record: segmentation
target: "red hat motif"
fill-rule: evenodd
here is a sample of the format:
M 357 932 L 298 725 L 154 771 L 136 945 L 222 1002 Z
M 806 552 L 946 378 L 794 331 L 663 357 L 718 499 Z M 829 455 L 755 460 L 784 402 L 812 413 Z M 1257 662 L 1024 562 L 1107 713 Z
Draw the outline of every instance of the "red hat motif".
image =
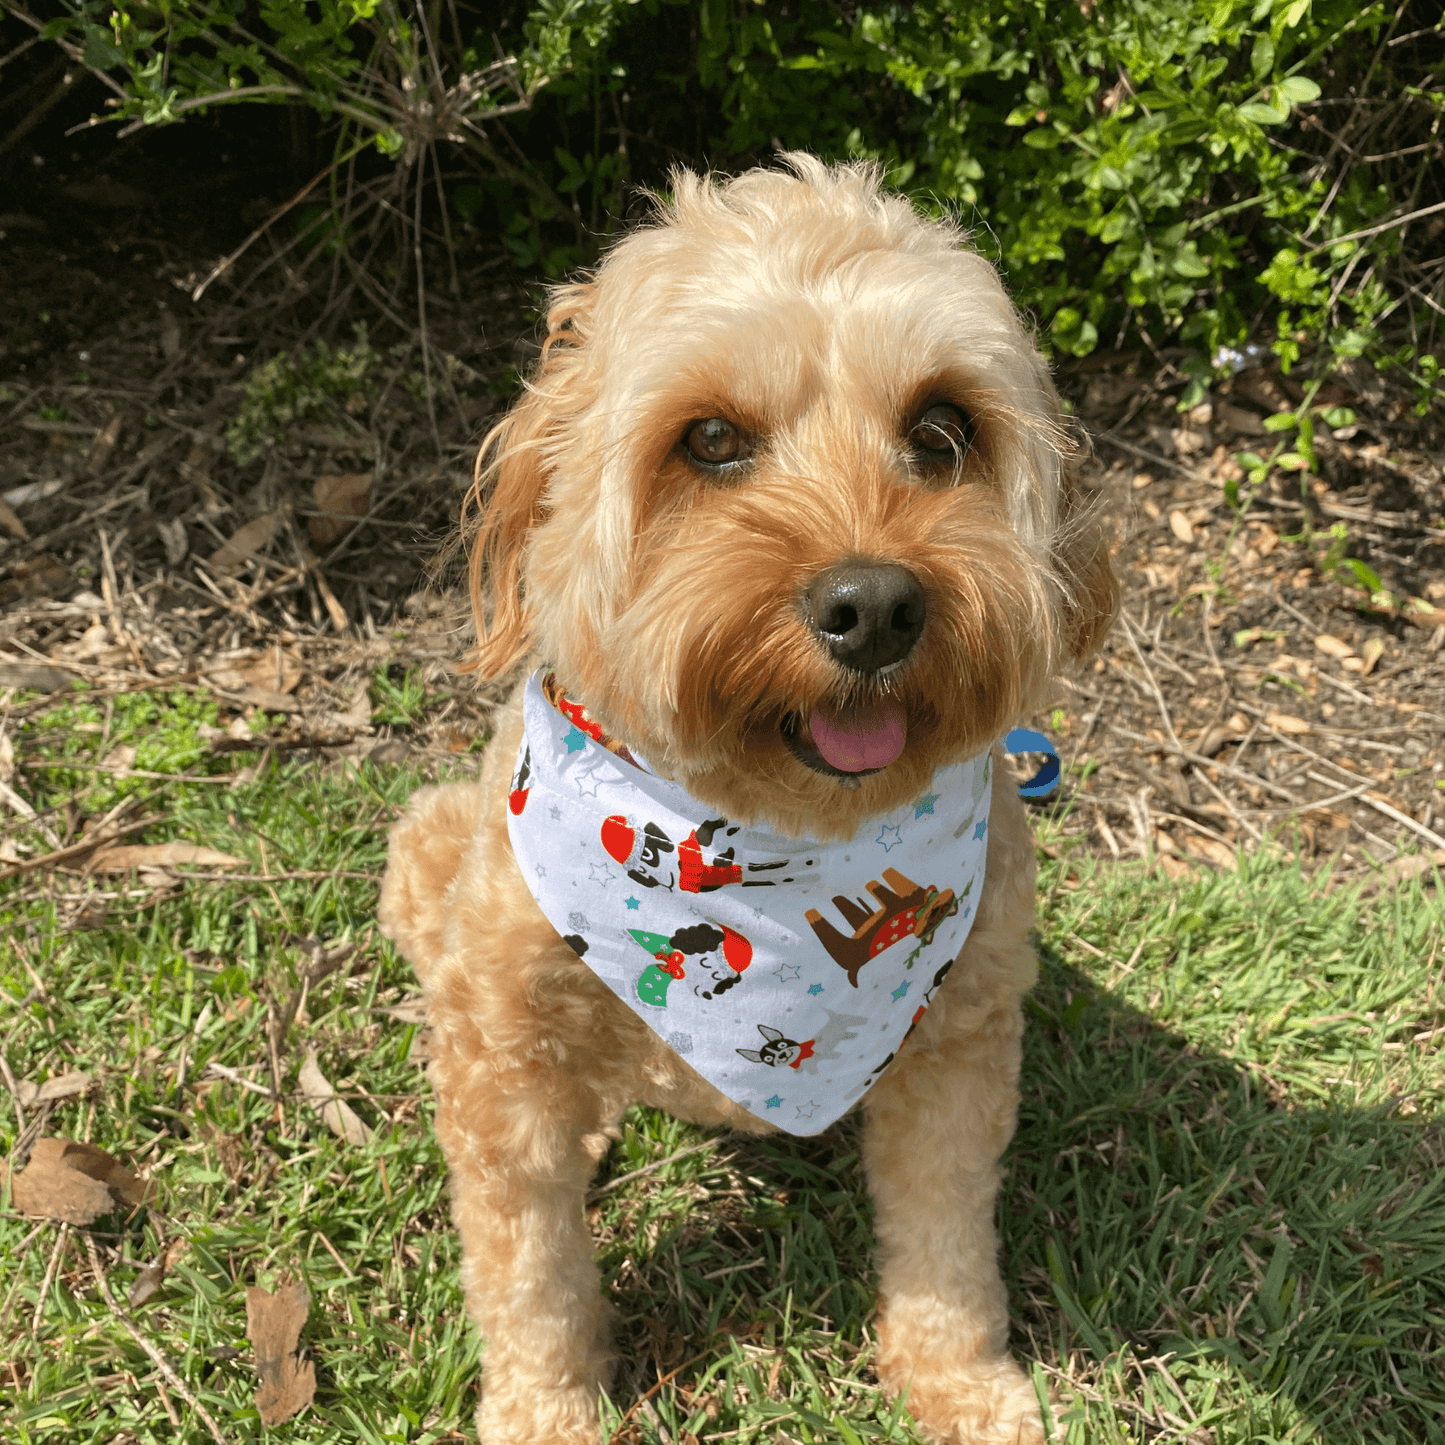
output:
M 601 840 L 606 851 L 617 863 L 625 865 L 632 858 L 636 837 L 636 831 L 624 815 L 611 815 L 604 819 L 600 832 Z
M 729 966 L 737 973 L 743 972 L 752 962 L 753 948 L 748 939 L 732 930 L 724 924 L 718 924 L 724 934 L 723 949 L 724 957 Z

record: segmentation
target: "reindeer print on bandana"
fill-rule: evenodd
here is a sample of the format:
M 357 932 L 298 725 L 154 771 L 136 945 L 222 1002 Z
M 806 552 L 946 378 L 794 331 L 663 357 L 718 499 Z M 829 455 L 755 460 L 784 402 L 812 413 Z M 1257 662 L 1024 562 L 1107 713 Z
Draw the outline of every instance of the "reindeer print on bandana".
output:
M 506 817 L 516 861 L 545 915 L 586 966 L 716 1088 L 756 1116 L 796 1135 L 817 1134 L 844 1113 L 877 1078 L 915 1027 L 969 933 L 986 863 L 991 765 L 988 753 L 939 771 L 918 800 L 866 822 L 846 843 L 794 838 L 717 817 L 617 742 L 543 670 L 529 680 L 523 703 L 525 729 Z

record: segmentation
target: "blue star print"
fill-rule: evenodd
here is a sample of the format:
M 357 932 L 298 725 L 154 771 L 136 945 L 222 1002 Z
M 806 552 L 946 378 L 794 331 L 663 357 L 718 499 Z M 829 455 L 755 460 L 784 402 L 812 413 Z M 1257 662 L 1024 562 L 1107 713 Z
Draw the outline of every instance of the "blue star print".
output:
M 933 815 L 934 811 L 934 805 L 939 799 L 939 794 L 930 792 L 918 800 L 915 804 L 915 819 L 927 814 Z
M 599 883 L 605 888 L 615 876 L 610 869 L 605 865 L 591 864 L 589 872 L 590 880 L 595 883 Z
M 815 996 L 819 994 L 823 991 L 823 985 L 819 983 L 815 983 L 808 988 L 807 992 L 811 995 Z
M 588 738 L 580 729 L 573 725 L 563 739 L 568 754 L 584 749 Z
M 894 1001 L 899 1001 L 908 991 L 911 985 L 911 980 L 906 980 L 890 993 Z
M 901 826 L 882 824 L 880 830 L 880 835 L 874 840 L 888 852 L 893 847 L 901 843 Z
M 977 840 L 983 839 L 987 830 L 987 819 L 983 819 L 978 822 L 974 831 L 974 839 Z
M 626 908 L 630 911 L 635 911 L 639 909 L 640 903 L 638 899 L 634 897 L 629 897 L 626 901 Z
M 787 982 L 795 979 L 800 975 L 797 966 L 783 962 L 773 972 L 780 982 Z
M 769 1109 L 779 1108 L 783 1102 L 780 1096 L 775 1095 L 765 1101 L 766 1107 Z

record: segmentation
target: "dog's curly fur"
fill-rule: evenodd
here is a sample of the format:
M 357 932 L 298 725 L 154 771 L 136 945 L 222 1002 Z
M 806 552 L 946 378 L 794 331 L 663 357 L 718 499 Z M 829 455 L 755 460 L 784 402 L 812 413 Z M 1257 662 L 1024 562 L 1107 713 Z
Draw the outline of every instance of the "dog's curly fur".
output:
M 1096 647 L 1113 616 L 1117 592 L 1100 526 L 1071 480 L 1072 444 L 1045 368 L 988 264 L 963 246 L 960 232 L 882 191 L 875 171 L 796 156 L 725 182 L 681 172 L 655 223 L 619 241 L 591 278 L 554 291 L 542 357 L 526 396 L 484 443 L 471 530 L 478 668 L 493 677 L 540 657 L 604 728 L 716 812 L 798 837 L 848 838 L 869 818 L 919 796 L 937 769 L 981 752 L 1042 700 L 1051 675 Z M 393 832 L 380 912 L 383 928 L 415 966 L 429 998 L 438 1132 L 449 1163 L 468 1305 L 487 1342 L 478 1429 L 484 1445 L 594 1445 L 609 1366 L 606 1312 L 581 1201 L 624 1108 L 640 1101 L 708 1125 L 770 1131 L 699 1076 L 596 978 L 544 919 L 509 849 L 505 801 L 522 731 L 519 696 L 500 713 L 480 781 L 421 791 Z M 1023 994 L 1032 984 L 1033 846 L 1023 805 L 996 766 L 984 896 L 960 959 L 906 1046 L 864 1100 L 864 1163 L 876 1206 L 880 1283 L 877 1373 L 933 1439 L 963 1442 L 1041 1440 L 1034 1390 L 1006 1351 L 1007 1317 L 992 1221 L 999 1159 L 1015 1126 Z M 842 666 L 810 626 L 802 594 L 829 567 L 860 560 L 904 566 L 923 589 L 927 624 L 904 664 L 880 680 Z M 805 765 L 786 731 L 817 708 L 875 705 L 884 694 L 906 719 L 906 748 L 888 767 L 843 780 Z M 698 463 L 685 438 L 702 418 L 723 418 L 755 448 L 750 461 L 723 469 Z M 922 411 L 943 401 L 968 420 L 967 444 L 944 464 L 914 443 Z

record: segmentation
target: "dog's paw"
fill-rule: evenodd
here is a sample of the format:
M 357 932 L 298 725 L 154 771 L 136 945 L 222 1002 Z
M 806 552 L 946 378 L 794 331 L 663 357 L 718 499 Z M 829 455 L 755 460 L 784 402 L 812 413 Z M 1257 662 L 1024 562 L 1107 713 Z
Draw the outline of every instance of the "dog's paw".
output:
M 599 1420 L 599 1387 L 595 1385 L 534 1388 L 526 1391 L 489 1390 L 484 1376 L 483 1398 L 476 1415 L 479 1445 L 601 1445 L 602 1435 Z
M 925 1438 L 946 1445 L 1043 1445 L 1044 1433 L 1037 1398 L 1032 1382 L 1008 1355 L 969 1349 L 961 1343 L 959 1334 L 890 1329 L 885 1320 L 875 1365 L 881 1383 L 890 1397 L 906 1396 L 906 1406 Z

